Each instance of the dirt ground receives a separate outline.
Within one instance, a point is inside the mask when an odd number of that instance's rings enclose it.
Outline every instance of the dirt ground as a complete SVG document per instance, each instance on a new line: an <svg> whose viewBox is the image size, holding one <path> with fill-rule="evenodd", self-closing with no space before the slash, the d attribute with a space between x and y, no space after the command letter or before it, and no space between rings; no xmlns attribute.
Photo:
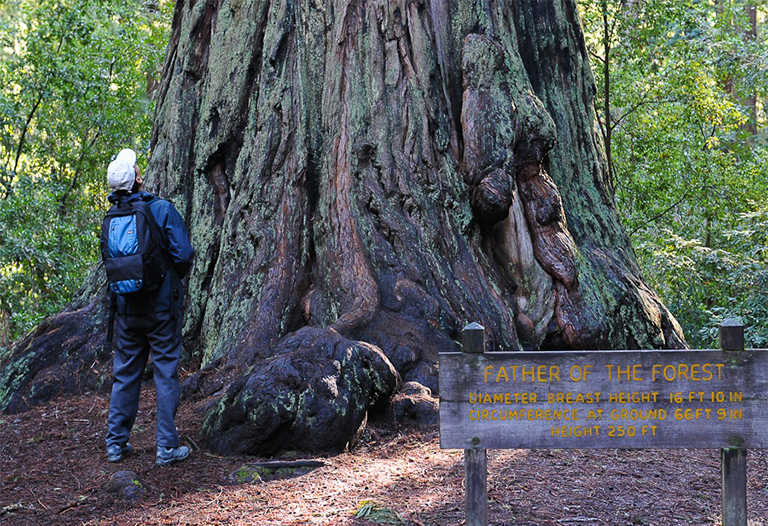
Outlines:
<svg viewBox="0 0 768 526"><path fill-rule="evenodd" d="M191 403L183 403L178 420L180 432L194 451L190 460L165 468L154 467L154 403L152 391L145 387L140 414L131 440L136 453L117 464L106 463L103 440L109 399L103 394L61 398L23 414L0 416L0 524L31 526L74 525L110 526L157 525L335 525L358 526L389 525L442 526L463 524L463 452L440 449L437 429L407 430L371 425L363 443L351 452L319 459L325 465L296 476L269 477L249 483L233 484L232 473L244 473L243 466L264 459L213 456L195 445L201 414ZM708 450L489 450L489 523L493 525L540 526L654 525L720 525L720 472L719 451ZM750 526L768 526L768 456L761 451L748 452L748 505ZM125 501L104 489L112 475L121 470L133 470L148 492L135 501Z"/></svg>

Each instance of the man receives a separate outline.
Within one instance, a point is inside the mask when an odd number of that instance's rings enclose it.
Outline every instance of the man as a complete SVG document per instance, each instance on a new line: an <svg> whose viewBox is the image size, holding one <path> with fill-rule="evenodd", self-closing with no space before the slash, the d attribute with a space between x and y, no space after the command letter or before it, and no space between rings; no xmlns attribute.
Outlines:
<svg viewBox="0 0 768 526"><path fill-rule="evenodd" d="M181 315L184 302L184 288L181 281L188 273L192 265L194 254L183 220L171 203L143 191L143 179L133 150L124 148L108 166L108 182L112 192L108 200L114 204L127 200L146 200L159 232L161 250L165 252L169 268L159 287L155 290L127 295L114 294L115 331L114 377L106 440L108 462L117 462L133 450L128 439L137 414L142 376L150 353L153 359L157 402L156 464L162 466L183 460L189 456L189 447L180 446L175 417L179 402L179 384L177 370L181 349Z"/></svg>

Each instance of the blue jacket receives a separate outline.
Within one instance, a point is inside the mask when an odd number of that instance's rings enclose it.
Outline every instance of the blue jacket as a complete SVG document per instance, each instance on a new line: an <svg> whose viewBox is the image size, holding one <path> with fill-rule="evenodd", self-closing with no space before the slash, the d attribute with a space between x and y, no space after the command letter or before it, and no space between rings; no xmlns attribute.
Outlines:
<svg viewBox="0 0 768 526"><path fill-rule="evenodd" d="M179 316L184 303L184 290L181 281L188 273L194 260L194 250L191 245L188 233L182 218L171 202L142 191L128 195L112 193L108 198L111 203L116 204L122 199L134 200L141 199L148 202L150 209L162 235L161 243L169 256L170 268L162 285L156 290L144 295L128 297L117 295L117 313L121 315L143 315L152 313L169 312Z"/></svg>

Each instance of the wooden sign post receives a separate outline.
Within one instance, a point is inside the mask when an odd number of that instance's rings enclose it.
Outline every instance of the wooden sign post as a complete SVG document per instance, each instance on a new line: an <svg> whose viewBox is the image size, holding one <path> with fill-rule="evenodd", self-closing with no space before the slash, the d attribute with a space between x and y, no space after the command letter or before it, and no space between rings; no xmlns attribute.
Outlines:
<svg viewBox="0 0 768 526"><path fill-rule="evenodd" d="M482 526L487 524L486 449L551 448L617 448L628 449L711 448L722 449L723 526L746 526L746 449L768 447L768 350L744 350L743 325L726 321L721 328L721 350L517 352L484 352L484 329L476 323L466 327L462 337L463 352L440 354L440 434L441 448L465 450L467 525Z"/></svg>
<svg viewBox="0 0 768 526"><path fill-rule="evenodd" d="M722 526L747 526L747 476L746 471L747 449L739 447L721 449L721 469L722 487L721 491L722 513ZM719 336L719 342L721 350L733 352L744 352L744 328L739 320L727 320L720 325Z"/></svg>
<svg viewBox="0 0 768 526"><path fill-rule="evenodd" d="M465 513L467 526L485 526L487 522L487 453L485 448L479 447L473 439L464 451L465 465ZM483 327L475 322L465 327L462 336L463 353L474 354L483 354L485 350L485 332Z"/></svg>

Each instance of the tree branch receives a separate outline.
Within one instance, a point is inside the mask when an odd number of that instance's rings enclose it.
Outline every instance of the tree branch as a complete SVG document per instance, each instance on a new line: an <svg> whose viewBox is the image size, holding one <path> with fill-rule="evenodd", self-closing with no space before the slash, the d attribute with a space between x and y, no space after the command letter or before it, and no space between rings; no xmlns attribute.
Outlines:
<svg viewBox="0 0 768 526"><path fill-rule="evenodd" d="M23 147L29 127L33 118L43 99L43 93L42 90L37 100L29 114L25 124L23 128L17 149L14 164L13 173L17 172L19 162Z"/></svg>
<svg viewBox="0 0 768 526"><path fill-rule="evenodd" d="M617 16L614 17L610 30L611 38L615 33L616 27L618 24L621 17L617 15ZM627 2L627 0L621 0L619 3L619 14L621 14L626 6Z"/></svg>
<svg viewBox="0 0 768 526"><path fill-rule="evenodd" d="M100 129L97 129L92 139L88 143L84 145L79 156L74 174L71 183L62 196L57 199L60 203L62 207L66 207L66 202L76 186L81 171L82 163L86 154L93 146L100 135ZM86 140L87 138L87 132L86 134Z"/></svg>
<svg viewBox="0 0 768 526"><path fill-rule="evenodd" d="M645 99L632 106L615 121L611 129L615 129L623 120L643 106L653 104L666 104L671 103L678 102L677 99L669 99L657 101L650 99Z"/></svg>
<svg viewBox="0 0 768 526"><path fill-rule="evenodd" d="M600 55L596 54L593 50L589 49L588 51L590 55L596 59L596 60L602 64L606 63L605 62L605 60Z"/></svg>
<svg viewBox="0 0 768 526"><path fill-rule="evenodd" d="M688 192L685 192L678 200L664 210L653 217L649 219L628 233L632 236L642 228L654 222L662 217L668 213L674 208L684 201L688 196Z"/></svg>

